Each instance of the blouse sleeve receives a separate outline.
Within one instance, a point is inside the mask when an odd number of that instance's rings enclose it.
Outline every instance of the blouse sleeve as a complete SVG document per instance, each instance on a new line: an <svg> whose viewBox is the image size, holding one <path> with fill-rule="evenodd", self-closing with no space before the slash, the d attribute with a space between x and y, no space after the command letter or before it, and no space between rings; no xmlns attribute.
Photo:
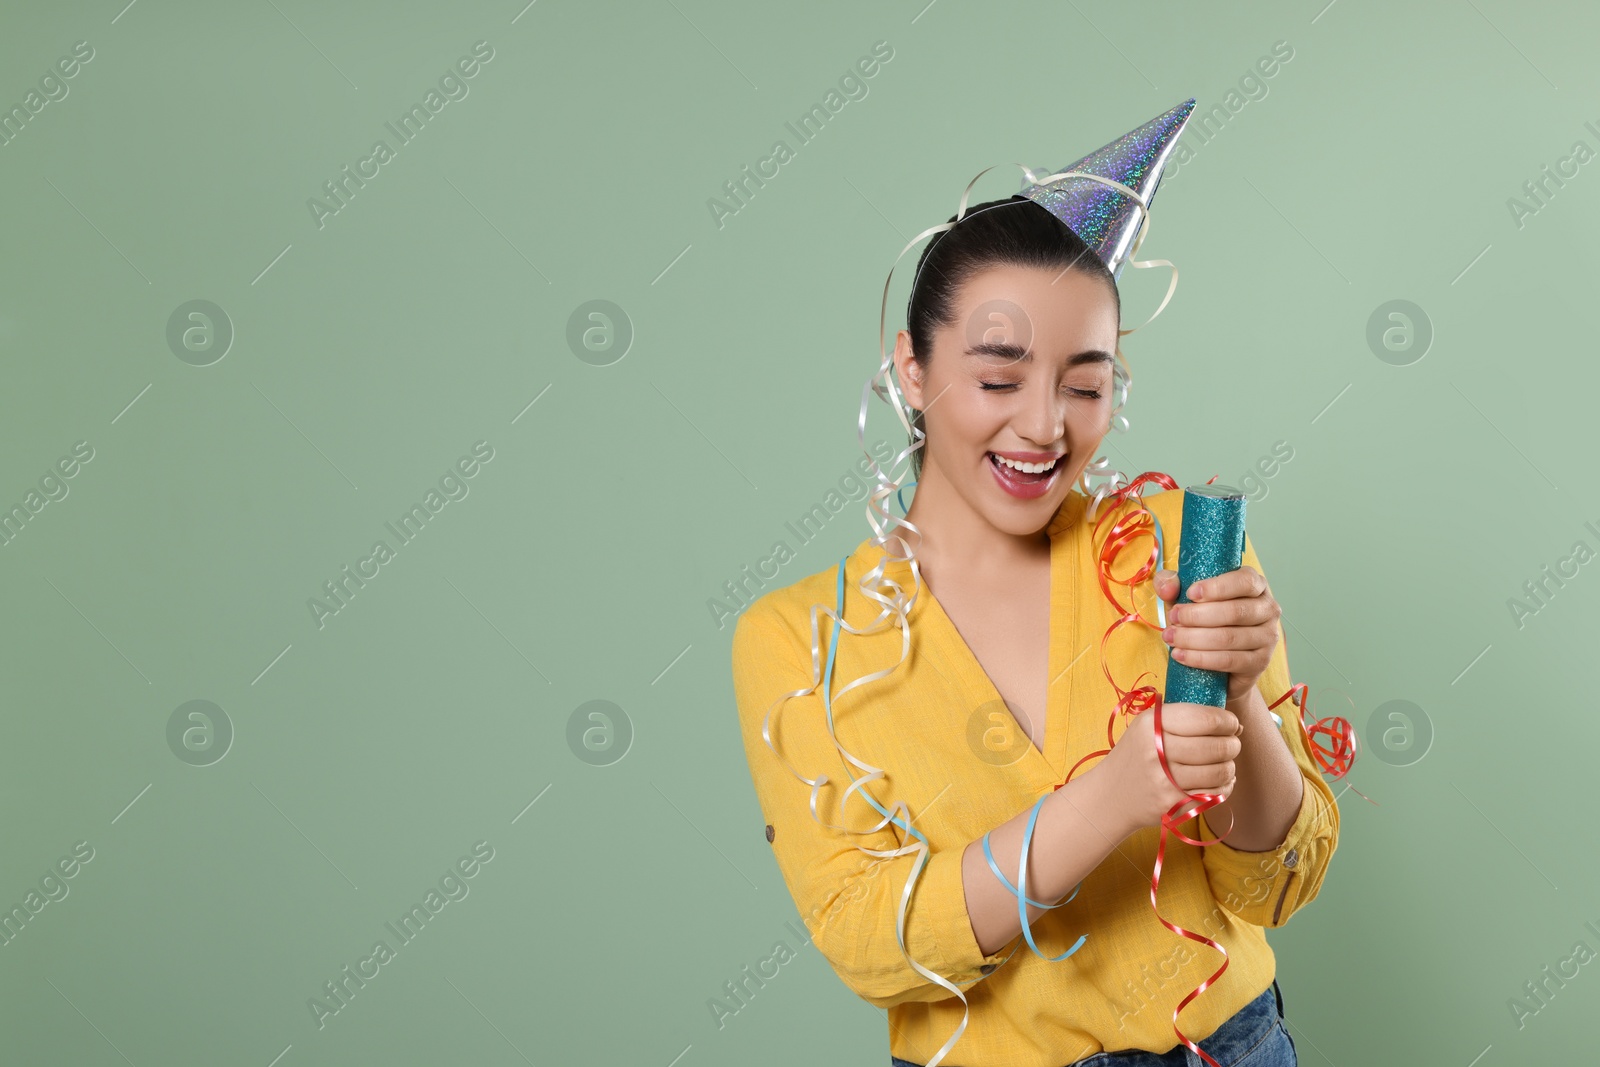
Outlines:
<svg viewBox="0 0 1600 1067"><path fill-rule="evenodd" d="M1282 843L1274 849L1259 851L1239 850L1223 842L1203 848L1203 862L1213 894L1221 905L1245 922L1264 927L1282 927L1298 909L1315 898L1321 887L1338 840L1340 819L1336 800L1307 749L1297 722L1301 711L1290 698L1273 710L1283 720L1279 731L1299 767L1304 784L1301 806ZM1291 688L1285 639L1280 626L1279 641L1257 685L1269 707ZM1265 574L1247 534L1241 563ZM1217 836L1205 813L1200 833L1207 839Z"/></svg>
<svg viewBox="0 0 1600 1067"><path fill-rule="evenodd" d="M761 614L759 602L741 615L733 637L732 660L735 695L748 764L777 865L817 948L852 991L879 1009L907 1002L936 1002L955 995L913 969L896 941L897 915L903 891L920 857L917 852L886 859L863 854L856 845L886 852L904 844L889 826L873 834L851 834L824 826L810 814L811 789L794 775L761 736L764 717L781 695L812 684L808 621L803 641L777 617ZM906 913L905 948L922 966L961 987L980 978L1006 957L1003 953L984 955L971 928L964 893L961 846L931 850L928 854ZM848 764L829 739L820 689L785 701L772 713L772 742L794 769L812 780L825 773L829 781L818 791L818 814L828 823L866 829L883 819L856 791L840 816L840 797L860 770Z"/></svg>

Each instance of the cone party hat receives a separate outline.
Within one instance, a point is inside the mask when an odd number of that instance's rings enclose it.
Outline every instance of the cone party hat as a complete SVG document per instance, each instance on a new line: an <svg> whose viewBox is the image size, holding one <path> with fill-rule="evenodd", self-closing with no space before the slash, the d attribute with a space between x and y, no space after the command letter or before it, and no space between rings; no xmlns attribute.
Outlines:
<svg viewBox="0 0 1600 1067"><path fill-rule="evenodd" d="M1020 193L1046 208L1091 246L1118 279L1135 243L1169 159L1197 101L1193 97L1055 173L1040 174L1040 183L1027 183ZM1078 175L1049 178L1072 171L1091 173L1125 185L1144 200L1144 206L1118 188Z"/></svg>

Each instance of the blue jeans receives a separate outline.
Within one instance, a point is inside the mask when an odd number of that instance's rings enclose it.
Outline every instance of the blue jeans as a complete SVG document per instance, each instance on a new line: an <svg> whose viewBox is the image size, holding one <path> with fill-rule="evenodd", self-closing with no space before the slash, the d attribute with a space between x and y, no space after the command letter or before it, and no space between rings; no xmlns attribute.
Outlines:
<svg viewBox="0 0 1600 1067"><path fill-rule="evenodd" d="M1226 1021L1214 1033L1198 1042L1201 1048L1222 1067L1299 1067L1295 1046L1285 1026L1281 993L1275 978L1270 986ZM1066 1067L1205 1067L1205 1061L1180 1043L1165 1054L1136 1050L1102 1052L1077 1061ZM891 1056L892 1067L918 1067L922 1066Z"/></svg>

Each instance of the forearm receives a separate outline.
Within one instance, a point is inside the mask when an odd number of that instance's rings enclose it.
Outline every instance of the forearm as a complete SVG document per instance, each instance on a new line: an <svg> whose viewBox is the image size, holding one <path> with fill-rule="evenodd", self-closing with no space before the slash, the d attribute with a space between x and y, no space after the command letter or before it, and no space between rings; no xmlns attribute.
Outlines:
<svg viewBox="0 0 1600 1067"><path fill-rule="evenodd" d="M1227 706L1244 725L1241 751L1235 759L1236 783L1228 799L1205 812L1205 821L1214 833L1227 833L1225 844L1241 851L1269 851L1281 845L1301 808L1305 778L1275 723L1258 688L1252 687L1243 698L1229 701Z"/></svg>
<svg viewBox="0 0 1600 1067"><path fill-rule="evenodd" d="M1052 904L1064 897L1132 832L1105 786L1105 781L1091 770L1054 792L1042 804L1030 843L1025 895L1030 899ZM986 955L995 953L1022 930L1016 896L1002 885L988 866L981 838L970 843L964 851L962 872L969 919L978 944ZM989 832L990 850L1009 883L1016 885L1022 841L1031 807ZM1030 924L1047 910L1029 905L1027 909Z"/></svg>

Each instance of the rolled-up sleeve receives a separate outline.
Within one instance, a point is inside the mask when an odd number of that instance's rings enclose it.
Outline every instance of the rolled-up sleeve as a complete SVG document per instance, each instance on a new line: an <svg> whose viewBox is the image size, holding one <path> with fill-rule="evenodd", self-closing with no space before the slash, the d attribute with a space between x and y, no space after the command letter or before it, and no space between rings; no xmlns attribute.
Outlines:
<svg viewBox="0 0 1600 1067"><path fill-rule="evenodd" d="M783 694L811 686L809 623L804 639L758 602L741 615L733 637L732 664L737 709L750 772L777 865L816 947L851 991L880 1009L907 1002L935 1002L955 995L912 968L896 939L897 917L902 893L920 858L916 852L887 859L866 855L857 846L888 852L904 845L888 826L872 834L854 834L824 826L823 822L865 829L883 818L855 791L841 817L839 801L851 781L850 768L829 737L820 690L784 701L772 712L771 733L782 760L761 736L764 717ZM962 866L964 845L930 850L906 912L906 951L924 967L961 987L982 977L985 965L1000 963L1006 954L984 955L972 930L965 900ZM810 780L825 774L829 780L818 792L818 821L810 814L810 788L784 766L784 761Z"/></svg>
<svg viewBox="0 0 1600 1067"><path fill-rule="evenodd" d="M1279 731L1300 770L1304 786L1300 808L1282 843L1274 849L1259 851L1239 850L1223 842L1203 848L1203 863L1215 898L1223 907L1246 922L1263 927L1282 927L1300 907L1317 897L1338 843L1340 817L1336 800L1308 750L1298 724L1301 712L1291 698L1272 710L1282 719ZM1269 707L1291 688L1284 629L1281 625L1279 641L1257 685ZM1265 574L1248 535L1241 562ZM1202 814L1201 833L1208 839L1217 835L1206 815Z"/></svg>

